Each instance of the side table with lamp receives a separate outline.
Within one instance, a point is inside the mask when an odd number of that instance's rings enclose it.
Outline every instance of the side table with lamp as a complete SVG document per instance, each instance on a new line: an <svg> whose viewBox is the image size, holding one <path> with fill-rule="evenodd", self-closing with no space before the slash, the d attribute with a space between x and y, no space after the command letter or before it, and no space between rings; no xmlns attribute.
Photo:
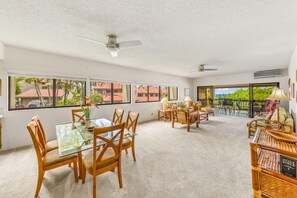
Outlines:
<svg viewBox="0 0 297 198"><path fill-rule="evenodd" d="M171 120L171 110L167 108L168 106L168 101L167 97L163 97L165 98L162 98L161 102L163 105L163 109L159 110L158 111L158 120L159 120L163 119L165 123L167 119Z"/></svg>

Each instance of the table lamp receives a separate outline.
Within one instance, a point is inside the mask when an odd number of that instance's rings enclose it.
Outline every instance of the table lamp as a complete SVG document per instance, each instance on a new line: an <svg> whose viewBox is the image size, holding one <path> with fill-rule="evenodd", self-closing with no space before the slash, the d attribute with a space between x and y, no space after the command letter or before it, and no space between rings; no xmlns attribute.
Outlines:
<svg viewBox="0 0 297 198"><path fill-rule="evenodd" d="M272 100L276 100L277 114L278 130L279 128L279 105L280 101L289 101L289 99L285 94L283 89L276 87L274 89L273 87L272 94L266 99Z"/></svg>
<svg viewBox="0 0 297 198"><path fill-rule="evenodd" d="M161 103L163 103L163 111L166 111L168 103L168 101L167 97L163 97L165 98L162 98Z"/></svg>
<svg viewBox="0 0 297 198"><path fill-rule="evenodd" d="M184 101L187 103L187 108L189 108L190 104L190 102L193 100L188 96L187 96Z"/></svg>

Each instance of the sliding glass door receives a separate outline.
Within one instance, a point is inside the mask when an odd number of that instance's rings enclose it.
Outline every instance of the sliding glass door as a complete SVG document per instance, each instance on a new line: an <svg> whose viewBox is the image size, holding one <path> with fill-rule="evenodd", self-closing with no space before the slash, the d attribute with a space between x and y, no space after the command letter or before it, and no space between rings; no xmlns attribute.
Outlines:
<svg viewBox="0 0 297 198"><path fill-rule="evenodd" d="M268 96L272 93L272 89L277 86L277 88L280 84L276 82L274 83L265 83L247 84L235 85L213 86L201 86L197 87L197 98L203 105L210 106L218 106L227 105L224 103L228 103L229 107L233 107L233 108L242 112L245 112L246 116L253 117L257 114L262 111L266 111L265 107L265 103Z"/></svg>
<svg viewBox="0 0 297 198"><path fill-rule="evenodd" d="M251 84L250 87L250 96L251 106L250 113L250 117L254 117L256 115L260 112L266 111L265 106L265 101L266 101L268 96L272 93L272 89L279 86L279 83L260 83L258 84Z"/></svg>
<svg viewBox="0 0 297 198"><path fill-rule="evenodd" d="M213 87L211 86L199 86L201 87L197 87L197 97L198 101L199 101L203 104L201 105L207 106L211 106L213 102L213 96L212 98L213 94Z"/></svg>

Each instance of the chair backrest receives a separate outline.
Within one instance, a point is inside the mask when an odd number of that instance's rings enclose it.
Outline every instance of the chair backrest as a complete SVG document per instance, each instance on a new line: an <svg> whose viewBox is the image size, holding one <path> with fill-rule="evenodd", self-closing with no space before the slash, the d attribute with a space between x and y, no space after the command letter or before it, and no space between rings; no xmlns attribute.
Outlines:
<svg viewBox="0 0 297 198"><path fill-rule="evenodd" d="M96 170L96 166L97 167L101 165L104 166L104 164L111 164L108 162L117 163L121 158L121 152L124 133L125 122L124 123L113 126L112 126L101 128L95 128L93 134L93 170ZM111 139L106 138L100 134L108 133L106 132L111 132L115 133ZM107 149L109 149L111 148L114 154L113 155L106 158L103 158L106 153ZM105 143L102 149L99 150L97 144L98 140ZM117 139L118 139L118 143L117 145L113 142ZM97 152L100 151L100 154L98 155L97 156ZM97 171L93 171L94 174Z"/></svg>
<svg viewBox="0 0 297 198"><path fill-rule="evenodd" d="M118 109L116 108L114 112L113 118L112 121L114 124L118 124L122 123L123 113L124 115L124 110L122 109Z"/></svg>
<svg viewBox="0 0 297 198"><path fill-rule="evenodd" d="M27 128L31 137L36 153L39 166L41 163L42 165L42 157L46 154L46 150L42 143L41 144L42 138L40 135L40 128L36 123L35 121L31 121L27 126Z"/></svg>
<svg viewBox="0 0 297 198"><path fill-rule="evenodd" d="M39 135L39 140L43 147L45 148L46 143L47 141L46 142L46 137L44 129L42 124L40 120L38 115L36 115L32 117L32 121L34 121L39 128L39 132L38 137Z"/></svg>
<svg viewBox="0 0 297 198"><path fill-rule="evenodd" d="M188 121L189 111L187 110L177 110L176 112L177 120L178 122L184 124L188 123Z"/></svg>
<svg viewBox="0 0 297 198"><path fill-rule="evenodd" d="M81 108L79 109L72 109L72 120L73 124L75 122L79 122L84 120L84 114ZM76 119L77 117L77 121Z"/></svg>
<svg viewBox="0 0 297 198"><path fill-rule="evenodd" d="M129 111L127 116L125 128L130 131L130 130L135 133L136 131L136 129L138 121L139 113L134 112L130 111Z"/></svg>

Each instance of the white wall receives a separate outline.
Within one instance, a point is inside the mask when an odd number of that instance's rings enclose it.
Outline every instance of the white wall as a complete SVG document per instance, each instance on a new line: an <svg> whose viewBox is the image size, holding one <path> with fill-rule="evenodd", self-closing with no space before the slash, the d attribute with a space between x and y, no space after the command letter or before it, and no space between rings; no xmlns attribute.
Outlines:
<svg viewBox="0 0 297 198"><path fill-rule="evenodd" d="M197 86L201 86L222 85L229 85L242 84L259 83L274 82L278 82L280 83L280 87L284 89L285 93L289 92L288 91L288 74L286 70L282 70L282 77L255 79L253 77L253 73L247 73L233 74L216 76L212 76L195 79L193 83L194 87L192 87L194 96L194 99L198 100L197 99ZM282 106L288 109L289 105L288 102L282 102L281 105Z"/></svg>
<svg viewBox="0 0 297 198"><path fill-rule="evenodd" d="M290 62L288 69L288 73L291 83L295 83L295 92L296 92L297 88L297 80L296 82L297 74L296 72L297 68L297 45L292 56ZM289 104L291 113L294 118L295 122L295 129L297 125L297 119L296 121L297 116L297 112L296 97L297 97L296 93L295 94L295 99L290 100Z"/></svg>
<svg viewBox="0 0 297 198"><path fill-rule="evenodd" d="M3 89L0 99L0 108L3 108L4 118L4 123L2 135L3 150L30 144L32 143L28 133L26 127L32 116L38 114L43 122L46 132L48 140L55 138L55 124L58 123L71 121L71 108L57 108L30 110L8 111L7 98L8 98L7 89L7 72L12 71L16 71L22 73L32 74L53 75L84 77L94 77L102 79L107 79L120 81L139 82L148 82L175 85L179 86L179 99L184 100L184 88L190 88L193 80L185 78L145 71L132 69L103 63L52 54L24 49L8 46L5 47L5 58L4 62L0 63L0 77L3 83L2 87ZM98 111L94 112L94 117L102 117L111 118L115 107L124 108L126 112L130 110L135 111L140 113L139 122L155 119L157 115L157 110L161 108L161 102L142 103L134 104L134 86L132 86L132 104L114 105L102 105Z"/></svg>

